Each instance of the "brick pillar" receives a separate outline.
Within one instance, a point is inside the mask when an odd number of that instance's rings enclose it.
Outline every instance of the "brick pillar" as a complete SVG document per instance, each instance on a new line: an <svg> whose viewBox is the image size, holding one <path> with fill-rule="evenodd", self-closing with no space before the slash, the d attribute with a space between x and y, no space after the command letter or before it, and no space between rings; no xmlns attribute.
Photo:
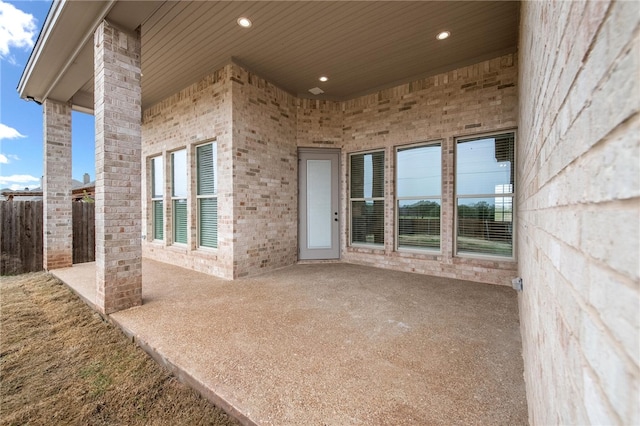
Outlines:
<svg viewBox="0 0 640 426"><path fill-rule="evenodd" d="M107 314L142 304L141 230L141 121L140 42L139 34L127 33L113 27L104 20L96 30L94 37L94 63L95 83L94 106L96 133L96 262L97 306Z"/></svg>
<svg viewBox="0 0 640 426"><path fill-rule="evenodd" d="M71 163L71 108L69 104L46 99L43 105L44 174L43 183L44 206L43 211L43 268L49 270L72 266L72 252L73 236L72 232Z"/></svg>

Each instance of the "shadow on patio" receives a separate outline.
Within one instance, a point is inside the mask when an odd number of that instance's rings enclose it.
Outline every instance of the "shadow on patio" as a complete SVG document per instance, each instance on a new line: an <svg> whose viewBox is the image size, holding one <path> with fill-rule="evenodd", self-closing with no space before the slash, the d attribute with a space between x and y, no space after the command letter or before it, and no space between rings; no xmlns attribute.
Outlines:
<svg viewBox="0 0 640 426"><path fill-rule="evenodd" d="M527 417L516 293L510 288L397 272L347 264L300 264L252 278L228 281L147 259L143 261L143 305L109 316L155 358L169 366L181 378L244 422L268 425L423 424L527 424ZM52 271L91 304L95 298L95 263Z"/></svg>

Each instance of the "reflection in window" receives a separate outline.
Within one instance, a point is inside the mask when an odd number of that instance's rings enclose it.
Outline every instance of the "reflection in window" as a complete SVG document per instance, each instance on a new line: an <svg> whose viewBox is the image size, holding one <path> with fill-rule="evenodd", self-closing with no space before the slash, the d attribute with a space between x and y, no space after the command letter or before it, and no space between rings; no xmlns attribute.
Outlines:
<svg viewBox="0 0 640 426"><path fill-rule="evenodd" d="M441 175L441 147L439 143L428 145L397 149L396 168L397 174L396 185L397 207L396 218L397 248L426 249L440 250Z"/></svg>
<svg viewBox="0 0 640 426"><path fill-rule="evenodd" d="M514 132L492 136L469 139L458 139L456 149L456 202L457 218L456 245L458 254L482 254L513 257L513 202L515 195Z"/></svg>
<svg viewBox="0 0 640 426"><path fill-rule="evenodd" d="M350 203L351 225L351 244L384 245L384 151L362 154L351 154L350 159Z"/></svg>
<svg viewBox="0 0 640 426"><path fill-rule="evenodd" d="M172 163L172 204L173 226L173 243L187 244L187 216L188 212L187 205L187 164L186 151L185 149L171 153Z"/></svg>
<svg viewBox="0 0 640 426"><path fill-rule="evenodd" d="M152 205L152 225L153 231L152 235L154 240L163 240L164 236L164 205L163 201L164 195L164 177L162 155L151 159L152 189L151 193Z"/></svg>

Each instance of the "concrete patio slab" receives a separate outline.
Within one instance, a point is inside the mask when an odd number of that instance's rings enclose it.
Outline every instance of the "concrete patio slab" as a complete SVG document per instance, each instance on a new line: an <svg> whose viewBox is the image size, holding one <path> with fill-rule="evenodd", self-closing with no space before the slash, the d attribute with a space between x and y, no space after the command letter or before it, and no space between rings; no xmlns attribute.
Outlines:
<svg viewBox="0 0 640 426"><path fill-rule="evenodd" d="M143 260L143 305L109 316L155 358L173 368L177 375L247 424L280 425L527 424L527 416L516 293L509 288L378 269L342 263L302 264L246 279L228 281L158 262ZM53 272L65 283L89 297L91 263Z"/></svg>

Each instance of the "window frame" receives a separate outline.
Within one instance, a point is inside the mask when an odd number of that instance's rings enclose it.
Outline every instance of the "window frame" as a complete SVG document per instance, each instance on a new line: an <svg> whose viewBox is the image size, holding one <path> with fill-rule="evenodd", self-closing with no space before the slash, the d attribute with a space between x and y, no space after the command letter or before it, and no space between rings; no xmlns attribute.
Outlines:
<svg viewBox="0 0 640 426"><path fill-rule="evenodd" d="M151 183L150 191L151 211L151 241L164 242L165 240L165 205L164 200L166 183L164 173L164 157L162 153L158 155L149 158ZM156 233L156 211L155 206L157 202L162 202L162 238L157 238ZM155 190L156 172L155 161L160 160L160 169L162 172L162 188L158 197Z"/></svg>
<svg viewBox="0 0 640 426"><path fill-rule="evenodd" d="M432 254L436 255L442 253L442 223L443 207L442 203L443 195L443 175L442 171L443 151L444 140L440 139L435 140L414 143L407 145L396 146L394 150L395 154L394 173L395 180L394 185L394 247L395 251L422 254ZM440 146L440 194L437 196L433 195L399 196L398 183L399 182L398 175L399 168L398 155L400 151L432 146ZM437 249L426 247L422 248L418 247L401 247L399 241L399 230L400 212L399 201L406 200L412 200L417 199L438 200L440 204L439 224L440 228L439 239L439 248Z"/></svg>
<svg viewBox="0 0 640 426"><path fill-rule="evenodd" d="M350 247L355 247L366 248L374 250L384 250L386 242L384 235L385 231L386 200L387 202L385 177L384 175L387 164L387 157L386 148L380 148L363 151L348 153L348 165L349 169L348 182L348 214L349 218L348 227L348 241ZM352 157L358 155L374 154L373 153L383 153L383 197L364 197L352 198L352 168ZM353 212L352 203L355 201L383 201L383 228L382 232L383 236L383 241L381 244L371 243L353 242Z"/></svg>
<svg viewBox="0 0 640 426"><path fill-rule="evenodd" d="M453 242L453 256L461 258L471 258L510 262L516 261L517 243L517 228L516 224L517 218L516 208L517 186L517 175L516 171L517 157L517 129L512 128L510 129L498 130L484 133L461 136L454 138L454 159L453 163L454 169L454 185L453 189L454 217ZM487 194L482 193L472 194L464 194L460 195L458 192L458 146L461 141L469 142L493 137L504 134L513 134L513 163L511 166L513 169L513 181L511 193L503 193L499 194L495 193ZM459 204L459 199L490 198L495 198L499 195L512 198L511 227L511 255L509 256L488 253L458 252L458 240L459 218L458 210Z"/></svg>
<svg viewBox="0 0 640 426"><path fill-rule="evenodd" d="M216 199L216 224L217 232L219 229L218 202L218 169L217 142L214 138L213 140L208 141L195 145L196 186L195 190L196 198L196 235L196 246L198 249L213 250L217 250L219 242L218 235L216 237L216 244L214 247L203 245L201 243L201 230L200 207L201 199ZM209 194L201 195L198 193L200 189L199 181L200 177L198 149L207 145L212 145L213 160L214 168L213 172L214 188L214 194Z"/></svg>
<svg viewBox="0 0 640 426"><path fill-rule="evenodd" d="M187 246L189 243L189 227L188 223L189 219L189 184L188 180L189 158L189 154L186 147L183 147L170 152L171 164L171 210L172 216L171 220L172 228L172 244L177 244L183 246ZM184 196L175 196L176 183L175 176L175 154L184 151L185 155L185 171L186 191ZM180 200L184 200L186 207L186 219L187 223L185 232L186 236L186 242L176 242L176 235L177 228L176 223L176 215L175 202Z"/></svg>

